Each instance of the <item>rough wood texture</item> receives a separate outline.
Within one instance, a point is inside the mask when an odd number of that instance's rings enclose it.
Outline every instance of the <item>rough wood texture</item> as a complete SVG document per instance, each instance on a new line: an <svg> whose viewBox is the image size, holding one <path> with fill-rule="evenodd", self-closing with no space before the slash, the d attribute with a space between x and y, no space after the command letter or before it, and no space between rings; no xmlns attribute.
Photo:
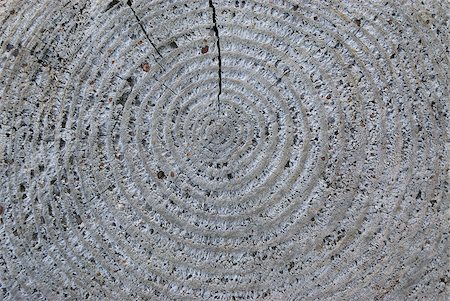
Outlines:
<svg viewBox="0 0 450 301"><path fill-rule="evenodd" d="M0 268L2 300L449 300L449 219L450 104L449 95L449 5L447 1L371 1L193 0L127 1L9 0L0 2Z"/></svg>

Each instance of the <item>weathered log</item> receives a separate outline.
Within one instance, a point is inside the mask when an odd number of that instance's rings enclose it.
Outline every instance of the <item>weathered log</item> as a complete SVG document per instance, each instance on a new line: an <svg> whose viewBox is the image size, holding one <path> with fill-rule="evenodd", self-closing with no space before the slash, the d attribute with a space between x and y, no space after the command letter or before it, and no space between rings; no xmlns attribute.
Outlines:
<svg viewBox="0 0 450 301"><path fill-rule="evenodd" d="M0 2L0 274L1 300L449 300L449 166L450 149L449 6L448 1L214 0L111 0L9 0Z"/></svg>

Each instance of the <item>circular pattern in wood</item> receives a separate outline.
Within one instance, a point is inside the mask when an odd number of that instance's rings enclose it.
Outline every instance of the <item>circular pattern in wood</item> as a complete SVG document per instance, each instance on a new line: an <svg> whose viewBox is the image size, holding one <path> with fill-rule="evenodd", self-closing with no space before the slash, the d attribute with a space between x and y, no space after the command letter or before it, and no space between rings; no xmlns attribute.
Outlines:
<svg viewBox="0 0 450 301"><path fill-rule="evenodd" d="M445 300L449 295L449 175L450 140L449 55L449 4L436 1L307 1L258 0L96 1L9 0L0 4L1 51L0 58L0 195L1 283L3 300L420 300Z"/></svg>

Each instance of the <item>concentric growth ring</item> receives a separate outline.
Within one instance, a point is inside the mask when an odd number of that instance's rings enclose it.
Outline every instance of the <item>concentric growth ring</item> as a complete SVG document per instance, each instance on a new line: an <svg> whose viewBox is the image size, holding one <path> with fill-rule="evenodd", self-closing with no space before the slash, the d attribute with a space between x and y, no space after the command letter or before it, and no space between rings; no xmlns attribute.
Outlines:
<svg viewBox="0 0 450 301"><path fill-rule="evenodd" d="M449 295L449 159L450 155L449 30L450 6L436 1L337 1L251 0L99 1L7 0L1 6L0 105L0 191L1 285L4 300L419 300L445 300Z"/></svg>

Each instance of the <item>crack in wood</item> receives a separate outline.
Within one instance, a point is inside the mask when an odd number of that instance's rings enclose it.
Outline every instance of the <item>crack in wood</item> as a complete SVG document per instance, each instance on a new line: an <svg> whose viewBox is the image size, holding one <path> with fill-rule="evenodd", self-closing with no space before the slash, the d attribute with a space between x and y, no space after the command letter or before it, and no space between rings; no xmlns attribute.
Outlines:
<svg viewBox="0 0 450 301"><path fill-rule="evenodd" d="M220 96L222 92L222 62L221 55L220 38L217 24L216 11L215 7L212 0L209 0L209 5L212 10L213 18L213 30L214 30L217 41L218 55L218 65L219 71L218 69L219 85L219 91L217 96L218 106L218 114L220 114Z"/></svg>
<svg viewBox="0 0 450 301"><path fill-rule="evenodd" d="M140 27L144 33L146 37L146 38L161 58L163 57L161 53L159 51L154 43L153 43L144 27L140 19L137 15L133 7L132 6L132 2L133 1L129 0L127 2L127 4L132 11L134 16L138 22L138 23Z"/></svg>

